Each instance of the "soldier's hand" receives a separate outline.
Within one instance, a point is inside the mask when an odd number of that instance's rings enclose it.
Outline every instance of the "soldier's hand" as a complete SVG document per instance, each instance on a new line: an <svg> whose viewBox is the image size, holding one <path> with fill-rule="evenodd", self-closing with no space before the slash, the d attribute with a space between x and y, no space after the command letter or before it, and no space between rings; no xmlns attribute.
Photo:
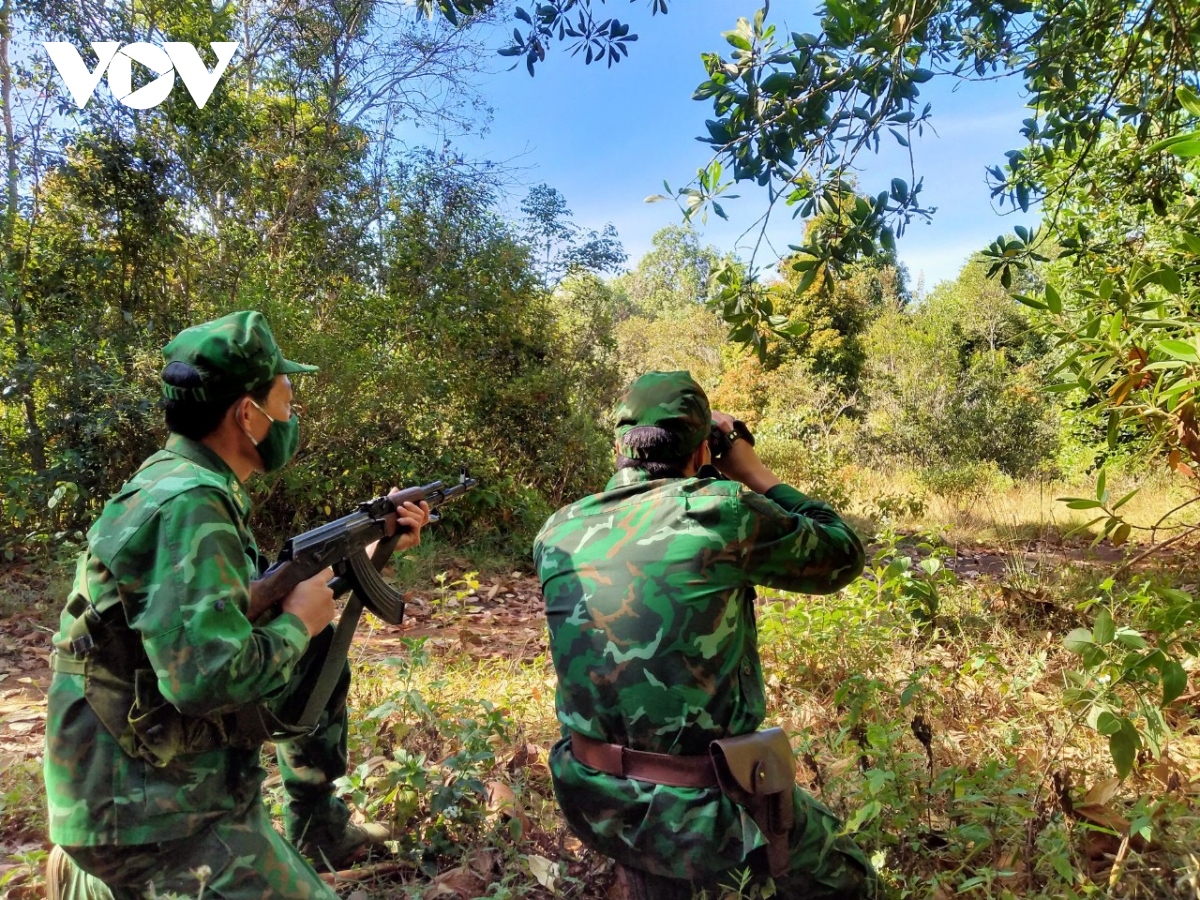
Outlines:
<svg viewBox="0 0 1200 900"><path fill-rule="evenodd" d="M396 526L400 534L395 550L400 551L406 550L418 545L421 539L420 533L422 528L428 523L430 516L430 509L426 501L421 501L419 505L411 502L405 502L397 508L397 521ZM399 493L400 488L393 488L391 494Z"/></svg>
<svg viewBox="0 0 1200 900"><path fill-rule="evenodd" d="M725 454L719 459L713 459L713 465L727 477L740 482L755 492L763 493L781 482L759 459L753 447L745 440L735 440ZM711 411L712 420L722 432L729 434L734 431L734 417L724 412Z"/></svg>
<svg viewBox="0 0 1200 900"><path fill-rule="evenodd" d="M333 593L327 584L333 577L332 568L327 568L316 575L298 584L282 602L282 611L296 615L303 622L311 638L325 628L332 620L334 613Z"/></svg>

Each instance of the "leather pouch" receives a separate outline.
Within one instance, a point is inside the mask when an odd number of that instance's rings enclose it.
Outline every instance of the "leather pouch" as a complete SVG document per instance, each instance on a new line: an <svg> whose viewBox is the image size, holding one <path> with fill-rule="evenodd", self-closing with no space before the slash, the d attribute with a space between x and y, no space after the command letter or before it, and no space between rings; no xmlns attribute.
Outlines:
<svg viewBox="0 0 1200 900"><path fill-rule="evenodd" d="M710 745L710 754L722 793L748 810L768 842L768 857L772 876L779 877L788 871L788 836L794 819L793 790L795 775L795 763L790 744L785 732L779 728L772 728L750 734L713 741Z"/></svg>

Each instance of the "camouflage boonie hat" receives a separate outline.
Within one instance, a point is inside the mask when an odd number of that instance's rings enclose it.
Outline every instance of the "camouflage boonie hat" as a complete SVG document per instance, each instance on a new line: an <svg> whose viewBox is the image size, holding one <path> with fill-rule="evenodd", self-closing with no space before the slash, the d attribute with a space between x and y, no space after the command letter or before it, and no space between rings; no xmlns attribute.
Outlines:
<svg viewBox="0 0 1200 900"><path fill-rule="evenodd" d="M173 363L183 363L199 374L203 385L184 387L167 383L164 377L162 386L164 397L175 400L210 401L232 400L271 381L279 374L296 374L317 372L318 367L297 363L284 358L263 315L256 311L239 311L215 320L188 328L180 332L162 351L168 367Z"/></svg>
<svg viewBox="0 0 1200 900"><path fill-rule="evenodd" d="M650 372L635 380L621 397L616 407L616 435L621 455L634 459L646 460L679 458L694 451L709 435L711 427L710 405L704 391L686 370L673 372Z"/></svg>

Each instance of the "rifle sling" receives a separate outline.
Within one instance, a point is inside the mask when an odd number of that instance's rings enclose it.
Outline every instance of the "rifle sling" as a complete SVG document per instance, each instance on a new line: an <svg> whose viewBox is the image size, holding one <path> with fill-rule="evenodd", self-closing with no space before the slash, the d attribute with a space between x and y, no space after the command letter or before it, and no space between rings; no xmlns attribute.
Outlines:
<svg viewBox="0 0 1200 900"><path fill-rule="evenodd" d="M310 733L316 728L321 714L337 686L355 631L363 610L362 588L352 576L352 590L340 618L317 680L310 694L299 720L294 726L296 730ZM376 572L381 571L389 560L398 542L399 534L380 540L369 562ZM389 624L398 624L404 608L403 602L398 602L398 615L394 622L389 618Z"/></svg>
<svg viewBox="0 0 1200 900"><path fill-rule="evenodd" d="M296 729L309 733L314 730L323 711L339 681L363 607L356 593L351 593L336 627L333 639L323 662L319 676L309 696L299 721L295 725Z"/></svg>

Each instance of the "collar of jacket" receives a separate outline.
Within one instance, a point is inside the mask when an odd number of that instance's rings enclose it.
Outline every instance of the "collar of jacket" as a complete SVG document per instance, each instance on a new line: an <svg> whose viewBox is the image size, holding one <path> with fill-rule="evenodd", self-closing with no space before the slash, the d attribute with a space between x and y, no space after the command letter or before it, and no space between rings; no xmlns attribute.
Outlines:
<svg viewBox="0 0 1200 900"><path fill-rule="evenodd" d="M653 479L641 468L625 468L617 470L604 489L609 491L633 485L678 480L678 478L663 478ZM702 479L723 479L724 477L716 468L710 465L705 465L692 477Z"/></svg>
<svg viewBox="0 0 1200 900"><path fill-rule="evenodd" d="M229 493L234 500L240 514L244 519L251 513L252 505L249 495L242 484L228 465L220 456L202 443L185 437L176 433L171 433L168 438L165 447L168 452L186 459L202 467L223 475L229 487Z"/></svg>

